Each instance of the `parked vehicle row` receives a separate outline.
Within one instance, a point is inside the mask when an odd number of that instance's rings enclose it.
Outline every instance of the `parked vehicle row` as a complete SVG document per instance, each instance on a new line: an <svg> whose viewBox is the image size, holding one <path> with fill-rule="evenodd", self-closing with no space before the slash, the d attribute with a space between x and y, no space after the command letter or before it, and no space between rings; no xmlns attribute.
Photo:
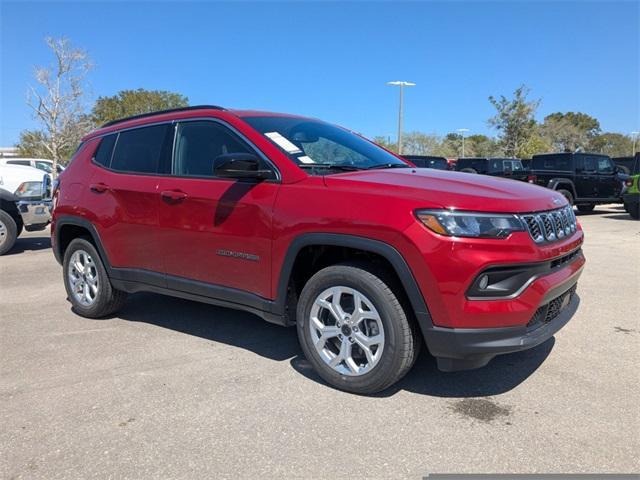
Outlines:
<svg viewBox="0 0 640 480"><path fill-rule="evenodd" d="M49 159L31 158L18 158L10 157L8 158L0 158L0 166L5 165L14 165L32 167L46 172L51 174L53 170L53 161ZM58 174L64 171L64 167L58 163L56 170Z"/></svg>
<svg viewBox="0 0 640 480"><path fill-rule="evenodd" d="M438 157L423 157L407 155L403 157L420 167L447 169L454 169L462 172L501 177L524 181L545 187L560 193L581 212L590 212L599 204L622 204L627 182L631 186L633 181L626 182L629 173L638 175L640 167L640 156L612 159L605 155L586 153L553 153L536 155L525 161L513 158L458 158L453 167L443 158L439 161L429 159Z"/></svg>
<svg viewBox="0 0 640 480"><path fill-rule="evenodd" d="M245 310L280 325L296 326L304 354L326 383L356 393L374 393L395 383L413 366L423 341L444 372L482 367L497 355L531 348L547 340L570 320L564 309L575 304L575 290L585 262L581 249L583 233L564 195L532 185L488 177L479 183L472 175L431 169L419 169L350 131L313 119L290 115L202 106L158 112L112 122L85 137L53 193L52 251L63 268L63 282L75 313L92 318L106 316L121 308L128 293L145 290Z"/></svg>
<svg viewBox="0 0 640 480"><path fill-rule="evenodd" d="M7 253L13 246L18 236L22 233L23 229L27 231L44 230L50 222L50 199L51 187L50 176L41 170L28 166L8 165L0 165L0 255Z"/></svg>

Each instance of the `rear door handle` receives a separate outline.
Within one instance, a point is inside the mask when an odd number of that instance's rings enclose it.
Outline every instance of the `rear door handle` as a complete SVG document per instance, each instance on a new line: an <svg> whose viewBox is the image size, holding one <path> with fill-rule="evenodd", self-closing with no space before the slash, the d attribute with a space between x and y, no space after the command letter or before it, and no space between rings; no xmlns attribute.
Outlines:
<svg viewBox="0 0 640 480"><path fill-rule="evenodd" d="M161 192L161 198L165 201L169 203L178 203L182 201L187 197L186 193L179 190L167 190Z"/></svg>
<svg viewBox="0 0 640 480"><path fill-rule="evenodd" d="M109 190L110 190L109 186L103 183L98 183L94 184L90 184L90 190L96 193L103 193Z"/></svg>

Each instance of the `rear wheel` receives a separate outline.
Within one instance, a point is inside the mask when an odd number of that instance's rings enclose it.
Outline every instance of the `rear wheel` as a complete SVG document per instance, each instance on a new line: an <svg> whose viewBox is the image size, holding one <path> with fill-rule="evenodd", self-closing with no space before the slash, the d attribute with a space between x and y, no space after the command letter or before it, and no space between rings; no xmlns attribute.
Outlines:
<svg viewBox="0 0 640 480"><path fill-rule="evenodd" d="M15 220L6 212L0 209L0 255L3 255L11 249L15 243L17 236L17 226Z"/></svg>
<svg viewBox="0 0 640 480"><path fill-rule="evenodd" d="M90 318L100 318L115 312L120 309L126 300L127 294L112 287L101 259L93 244L83 238L76 238L70 243L65 252L63 264L64 282L68 297L73 306L74 311L82 316Z"/></svg>
<svg viewBox="0 0 640 480"><path fill-rule="evenodd" d="M297 327L299 339L306 357L321 377L334 387L355 393L368 394L381 391L395 383L406 374L416 359L420 345L417 329L409 319L398 297L391 287L392 282L385 279L384 273L371 269L366 265L353 263L330 266L316 273L306 284L299 299L297 310Z"/></svg>
<svg viewBox="0 0 640 480"><path fill-rule="evenodd" d="M640 203L625 203L624 205L625 209L630 216L635 219L640 219Z"/></svg>
<svg viewBox="0 0 640 480"><path fill-rule="evenodd" d="M569 205L573 205L574 201L574 198L571 192L567 190L563 189L558 189L557 192L563 195L567 200L569 204Z"/></svg>
<svg viewBox="0 0 640 480"><path fill-rule="evenodd" d="M581 204L577 205L578 210L583 213L588 213L593 211L595 207L595 204Z"/></svg>

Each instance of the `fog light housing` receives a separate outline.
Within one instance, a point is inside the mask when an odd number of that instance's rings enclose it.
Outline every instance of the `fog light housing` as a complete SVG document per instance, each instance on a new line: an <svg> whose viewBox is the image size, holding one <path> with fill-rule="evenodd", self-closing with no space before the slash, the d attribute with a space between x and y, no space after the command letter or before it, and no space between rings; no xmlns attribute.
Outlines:
<svg viewBox="0 0 640 480"><path fill-rule="evenodd" d="M487 275L482 275L479 280L478 282L478 286L481 290L485 290L487 288L489 281L489 276Z"/></svg>

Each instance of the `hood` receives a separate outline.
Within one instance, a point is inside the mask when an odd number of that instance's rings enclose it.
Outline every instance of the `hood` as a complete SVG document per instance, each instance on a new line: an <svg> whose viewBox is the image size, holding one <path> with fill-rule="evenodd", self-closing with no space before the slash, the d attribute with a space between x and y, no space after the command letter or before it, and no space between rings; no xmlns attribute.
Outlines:
<svg viewBox="0 0 640 480"><path fill-rule="evenodd" d="M397 196L415 202L415 208L447 208L451 209L490 212L521 213L554 209L567 204L566 198L557 192L521 181L483 175L430 169L419 169L403 168L352 172L325 176L326 187L352 190L364 193L376 193L383 196Z"/></svg>

